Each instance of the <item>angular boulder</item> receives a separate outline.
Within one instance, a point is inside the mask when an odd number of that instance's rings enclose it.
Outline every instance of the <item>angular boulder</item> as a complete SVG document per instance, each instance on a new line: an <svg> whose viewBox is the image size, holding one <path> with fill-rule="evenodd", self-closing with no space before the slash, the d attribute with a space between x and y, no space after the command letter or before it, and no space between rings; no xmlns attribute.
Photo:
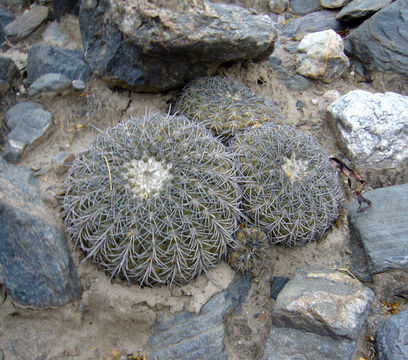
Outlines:
<svg viewBox="0 0 408 360"><path fill-rule="evenodd" d="M331 29L329 30L313 33L306 35L298 45L298 52L304 53L300 58L296 70L300 75L324 81L324 82L329 83L340 77L349 66L349 61L347 57L344 53L343 41L339 35Z"/></svg>
<svg viewBox="0 0 408 360"><path fill-rule="evenodd" d="M359 167L378 170L397 168L408 159L408 117L408 97L391 92L373 94L367 91L359 90L354 90L339 98L327 108L328 117L340 145L350 159Z"/></svg>
<svg viewBox="0 0 408 360"><path fill-rule="evenodd" d="M26 168L8 164L0 158L0 218L0 281L6 288L14 301L24 306L35 307L50 307L63 305L79 297L81 293L81 288L71 256L67 246L67 241L63 231L59 228L48 208L42 202L40 198L40 188L31 171Z"/></svg>
<svg viewBox="0 0 408 360"><path fill-rule="evenodd" d="M336 19L343 22L348 22L357 20L365 18L371 15L380 10L391 3L393 0L353 0L347 5L337 14Z"/></svg>
<svg viewBox="0 0 408 360"><path fill-rule="evenodd" d="M363 23L349 35L345 39L345 46L347 53L358 59L368 71L393 71L408 76L408 0L397 0L379 11Z"/></svg>
<svg viewBox="0 0 408 360"><path fill-rule="evenodd" d="M87 0L82 2L79 20L85 56L93 71L113 85L146 92L158 92L180 87L193 78L211 74L220 64L234 60L266 58L273 51L276 34L273 21L267 15L253 15L249 10L233 5L203 1L139 1L104 0L98 1Z"/></svg>

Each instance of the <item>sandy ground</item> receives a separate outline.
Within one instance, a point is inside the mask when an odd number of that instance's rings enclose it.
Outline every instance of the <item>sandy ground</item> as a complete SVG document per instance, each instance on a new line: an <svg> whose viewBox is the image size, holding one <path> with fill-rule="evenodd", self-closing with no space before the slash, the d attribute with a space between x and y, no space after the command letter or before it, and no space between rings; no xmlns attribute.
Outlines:
<svg viewBox="0 0 408 360"><path fill-rule="evenodd" d="M91 263L79 264L83 256L77 251L72 252L84 290L82 299L57 309L37 310L21 308L2 292L0 299L0 345L6 360L12 359L8 355L12 349L20 349L24 359L107 359L120 358L120 354L142 355L146 353L146 342L151 327L159 316L184 310L197 312L210 297L226 288L233 277L233 272L224 262L211 271L213 282L202 276L182 287L141 288L118 281L112 281ZM178 92L162 94L142 94L110 89L100 80L92 79L83 93L72 93L62 96L36 98L54 117L54 128L52 134L22 159L21 165L41 170L42 175L38 176L48 204L61 226L55 195L60 191L64 177L55 175L52 159L55 154L61 152L79 153L98 133L97 128L102 130L132 116L142 115L149 108L167 112ZM297 249L287 249L277 245L272 251L272 262L255 274L253 284L241 314L226 319L226 347L230 360L249 359L260 359L272 320L269 312L274 303L269 296L269 284L273 276L293 276L299 267L317 264L345 271L351 266L352 258L347 221L343 212L337 227L333 227L322 240ZM290 125L311 135L332 155L341 153L326 119L326 109L330 102L324 95L330 90L336 90L343 94L358 88L374 92L394 90L402 93L403 86L391 76L381 75L370 83L361 81L350 71L334 83L326 84L315 82L311 88L303 92L290 91L265 63L244 62L219 70L219 74L239 81L257 93L276 102ZM366 284L376 291L376 297L352 360L375 359L372 338L379 323L391 313L378 300L397 301L392 295L398 287L407 286L408 278L406 272L397 271L374 276L372 282ZM30 44L40 40L41 28L34 34L5 53L23 66ZM79 34L75 17L67 17L60 27L71 40L70 48L79 48ZM0 117L13 104L27 100L26 94L1 99ZM293 71L296 57L279 48L277 52L287 68ZM392 185L399 181L382 177L381 184ZM295 105L301 99L307 106L300 111ZM346 191L344 199L353 199ZM407 305L403 304L398 309L405 309Z"/></svg>

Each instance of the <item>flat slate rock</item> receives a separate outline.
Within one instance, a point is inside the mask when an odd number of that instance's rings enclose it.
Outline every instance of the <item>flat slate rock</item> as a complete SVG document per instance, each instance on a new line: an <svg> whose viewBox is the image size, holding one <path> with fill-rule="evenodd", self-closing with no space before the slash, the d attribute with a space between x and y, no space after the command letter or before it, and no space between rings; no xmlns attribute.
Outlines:
<svg viewBox="0 0 408 360"><path fill-rule="evenodd" d="M341 340L336 340L329 337L302 330L291 328L280 327L272 325L263 355L262 360L338 360L347 360L351 359L355 347L356 341L349 340L345 339Z"/></svg>
<svg viewBox="0 0 408 360"><path fill-rule="evenodd" d="M408 269L408 184L403 184L389 187L377 189L363 193L363 196L372 201L372 206L364 212L357 214L358 204L356 200L347 203L348 215L351 236L362 243L368 258L370 267L370 273L373 274L395 269Z"/></svg>
<svg viewBox="0 0 408 360"><path fill-rule="evenodd" d="M408 37L408 0L397 0L381 10L365 21L349 35L345 39L345 48L347 53L356 58L362 63L367 70L372 71L393 71L408 76Z"/></svg>
<svg viewBox="0 0 408 360"><path fill-rule="evenodd" d="M272 311L274 324L278 326L300 329L320 335L325 335L337 340L357 340L374 297L373 291L358 281L336 270L316 266L298 270L293 279L289 281L279 294Z"/></svg>
<svg viewBox="0 0 408 360"><path fill-rule="evenodd" d="M320 0L290 0L289 3L289 7L293 10L295 14L300 15L304 15L315 11L321 8Z"/></svg>
<svg viewBox="0 0 408 360"><path fill-rule="evenodd" d="M378 329L376 335L376 344L379 360L408 360L408 309L399 314L392 316L383 322Z"/></svg>
<svg viewBox="0 0 408 360"><path fill-rule="evenodd" d="M28 83L32 83L41 76L50 73L58 73L64 75L72 80L80 79L86 82L89 80L91 73L90 67L84 58L83 53L80 51L61 48L44 44L36 44L31 47L28 54L27 67Z"/></svg>
<svg viewBox="0 0 408 360"><path fill-rule="evenodd" d="M5 41L4 32L3 30L6 25L12 22L15 18L13 14L6 9L0 6L0 45Z"/></svg>
<svg viewBox="0 0 408 360"><path fill-rule="evenodd" d="M67 244L67 240L63 232L54 222L51 212L42 202L40 198L40 187L30 170L23 167L8 164L0 158L0 218L0 281L7 289L13 300L21 305L32 307L50 307L63 305L79 297L81 292L81 288Z"/></svg>
<svg viewBox="0 0 408 360"><path fill-rule="evenodd" d="M17 18L8 24L4 28L4 32L8 39L13 42L16 42L25 38L37 29L42 23L46 21L49 15L49 8L45 6L34 6L32 9L25 12Z"/></svg>
<svg viewBox="0 0 408 360"><path fill-rule="evenodd" d="M359 19L368 17L388 5L393 1L391 0L354 0L348 4L337 14L336 19L343 22L347 22L354 21Z"/></svg>
<svg viewBox="0 0 408 360"><path fill-rule="evenodd" d="M210 299L201 309L198 315L188 312L184 312L165 320L160 320L151 330L152 334L148 341L148 344L152 351L148 357L154 359L179 360L194 360L198 359L203 360L220 360L227 359L224 342L225 332L223 320L223 316L228 312L234 311L239 313L251 286L252 278L250 274L236 275L233 281L226 290Z"/></svg>
<svg viewBox="0 0 408 360"><path fill-rule="evenodd" d="M53 73L49 73L41 76L30 85L28 92L30 96L34 96L43 93L60 93L72 87L72 80L66 76L62 74Z"/></svg>

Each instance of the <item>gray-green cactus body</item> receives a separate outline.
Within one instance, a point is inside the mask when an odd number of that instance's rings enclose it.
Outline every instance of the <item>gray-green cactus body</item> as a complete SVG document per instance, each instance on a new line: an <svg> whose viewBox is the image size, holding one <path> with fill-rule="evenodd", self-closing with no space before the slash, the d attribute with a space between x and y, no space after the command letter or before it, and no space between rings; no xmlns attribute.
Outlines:
<svg viewBox="0 0 408 360"><path fill-rule="evenodd" d="M236 137L233 147L240 161L240 172L243 190L243 211L248 218L250 227L258 227L267 233L272 244L281 243L291 247L305 244L321 237L338 215L338 209L340 197L340 191L337 171L330 163L327 154L312 138L287 126L265 124L261 127L250 129Z"/></svg>
<svg viewBox="0 0 408 360"><path fill-rule="evenodd" d="M134 118L108 129L106 133L96 138L89 148L76 157L65 182L66 194L63 200L63 209L67 231L74 243L102 268L113 276L119 276L142 285L184 283L217 264L225 254L227 247L233 241L233 235L237 228L240 215L239 205L241 194L236 178L236 170L233 158L221 143L212 137L211 133L181 116L172 117L151 112L142 118Z"/></svg>
<svg viewBox="0 0 408 360"><path fill-rule="evenodd" d="M205 77L193 81L184 88L182 93L175 106L175 110L198 122L202 123L205 127L211 129L215 135L227 137L232 136L241 131L253 126L257 126L265 122L283 122L283 117L276 105L272 102L256 94L246 87L237 82L227 78L219 77Z"/></svg>

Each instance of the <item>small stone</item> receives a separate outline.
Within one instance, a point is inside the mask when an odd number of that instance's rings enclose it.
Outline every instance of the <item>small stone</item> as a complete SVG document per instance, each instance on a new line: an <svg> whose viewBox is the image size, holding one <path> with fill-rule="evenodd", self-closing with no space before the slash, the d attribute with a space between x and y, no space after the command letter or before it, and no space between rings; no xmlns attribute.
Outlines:
<svg viewBox="0 0 408 360"><path fill-rule="evenodd" d="M347 57L343 52L344 48L342 39L334 30L328 30L320 32L307 34L298 45L298 51L306 54L300 57L296 70L299 74L308 77L321 80L327 83L329 83L335 80L341 76L349 66L349 61Z"/></svg>
<svg viewBox="0 0 408 360"><path fill-rule="evenodd" d="M280 14L286 11L288 7L289 3L289 0L269 0L268 5L269 9L272 13L279 14Z"/></svg>
<svg viewBox="0 0 408 360"><path fill-rule="evenodd" d="M70 153L59 153L54 156L53 161L54 169L57 175L60 176L67 172L69 166L70 166L74 159L74 154Z"/></svg>
<svg viewBox="0 0 408 360"><path fill-rule="evenodd" d="M373 94L367 91L359 90L354 90L339 98L327 108L328 117L340 145L357 167L380 170L396 168L408 159L408 139L406 135L408 131L408 97L390 92Z"/></svg>
<svg viewBox="0 0 408 360"><path fill-rule="evenodd" d="M37 109L43 109L42 105L38 103L30 101L26 101L28 102L23 102L15 105L10 108L5 114L5 120L7 125L11 130L15 128L18 122L19 122L24 118L25 114Z"/></svg>
<svg viewBox="0 0 408 360"><path fill-rule="evenodd" d="M408 184L404 184L384 188L380 188L370 191L364 193L364 197L372 201L372 206L364 212L357 214L358 204L356 200L347 203L349 225L352 238L362 244L369 261L369 270L371 274L375 274L394 269L408 269L408 249L407 245L408 223Z"/></svg>
<svg viewBox="0 0 408 360"><path fill-rule="evenodd" d="M279 293L290 279L291 278L279 276L274 276L270 284L270 297L275 300L276 300Z"/></svg>
<svg viewBox="0 0 408 360"><path fill-rule="evenodd" d="M381 324L376 334L376 344L379 360L408 360L408 309L398 314L390 317Z"/></svg>
<svg viewBox="0 0 408 360"><path fill-rule="evenodd" d="M340 8L346 5L351 0L320 0L321 5L323 8L334 9Z"/></svg>
<svg viewBox="0 0 408 360"><path fill-rule="evenodd" d="M30 97L43 93L49 93L58 94L68 89L72 86L71 79L70 79L64 75L55 73L49 73L41 76L31 84L28 91Z"/></svg>
<svg viewBox="0 0 408 360"><path fill-rule="evenodd" d="M341 93L337 90L333 90L333 89L325 92L322 96L325 99L330 103L334 102L336 100L341 97Z"/></svg>
<svg viewBox="0 0 408 360"><path fill-rule="evenodd" d="M300 100L299 99L296 103L296 107L298 110L302 110L307 107L306 103L304 101Z"/></svg>
<svg viewBox="0 0 408 360"><path fill-rule="evenodd" d="M348 22L367 17L371 15L385 7L390 4L393 0L353 0L347 5L337 14L336 19L343 22Z"/></svg>
<svg viewBox="0 0 408 360"><path fill-rule="evenodd" d="M77 79L76 80L72 80L72 85L74 89L81 91L85 89L86 85L84 81Z"/></svg>
<svg viewBox="0 0 408 360"><path fill-rule="evenodd" d="M320 2L320 0L289 0L290 6L291 9L298 15L305 15L309 13L313 12L317 10L321 7Z"/></svg>
<svg viewBox="0 0 408 360"><path fill-rule="evenodd" d="M311 99L311 102L313 105L317 105L319 103L319 99L316 98L312 98L314 99Z"/></svg>
<svg viewBox="0 0 408 360"><path fill-rule="evenodd" d="M62 48L66 46L68 42L68 40L64 34L62 34L59 28L58 22L54 21L55 22L50 23L43 33L42 36L43 40L48 44L52 46L57 46Z"/></svg>
<svg viewBox="0 0 408 360"><path fill-rule="evenodd" d="M13 42L16 42L25 38L33 32L45 21L46 21L49 15L49 8L44 6L34 6L32 9L25 12L20 16L9 24L4 27L4 32L8 39Z"/></svg>
<svg viewBox="0 0 408 360"><path fill-rule="evenodd" d="M340 272L320 267L310 267L299 270L293 279L287 283L278 296L273 309L273 318L276 325L301 329L321 335L325 335L337 339L357 340L374 296L373 291L358 281Z"/></svg>

